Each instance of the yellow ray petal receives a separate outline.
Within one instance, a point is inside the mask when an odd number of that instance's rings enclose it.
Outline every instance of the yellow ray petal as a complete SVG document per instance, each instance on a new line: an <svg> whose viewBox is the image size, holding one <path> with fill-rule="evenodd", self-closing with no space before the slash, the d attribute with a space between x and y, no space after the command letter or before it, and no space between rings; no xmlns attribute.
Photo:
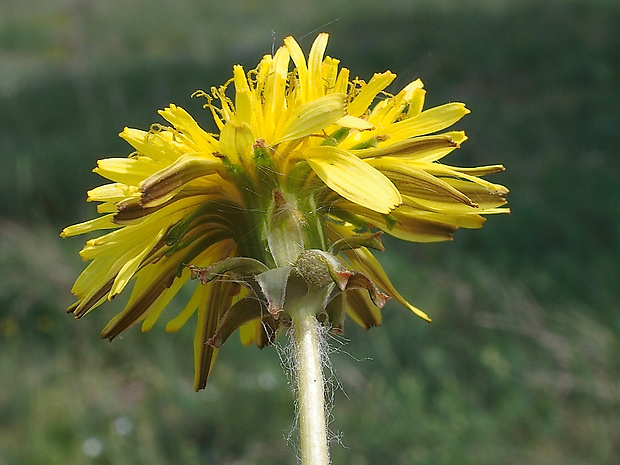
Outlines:
<svg viewBox="0 0 620 465"><path fill-rule="evenodd" d="M242 344L247 347L253 343L257 340L257 335L260 331L261 321L257 320L253 320L243 325L239 328L239 333L240 339Z"/></svg>
<svg viewBox="0 0 620 465"><path fill-rule="evenodd" d="M233 69L234 82L235 88L235 115L237 124L247 124L252 130L256 130L257 126L256 119L254 112L254 103L252 94L243 67L236 65Z"/></svg>
<svg viewBox="0 0 620 465"><path fill-rule="evenodd" d="M92 171L112 181L134 186L138 186L142 181L158 171L166 167L168 163L163 163L144 156L129 158L111 158L98 160L97 167Z"/></svg>
<svg viewBox="0 0 620 465"><path fill-rule="evenodd" d="M163 263L159 262L148 266L142 269L138 275L130 298L123 311L116 315L106 326L102 332L102 338L113 339L128 328L145 318L150 308L162 294L172 283L175 276L178 263L173 260L168 260Z"/></svg>
<svg viewBox="0 0 620 465"><path fill-rule="evenodd" d="M432 211L446 211L446 213L465 212L470 212L473 208L450 197L443 195L439 192L427 190L422 186L409 183L399 183L398 188L402 195L405 203L412 203L407 199L412 199L422 205L422 208L430 209ZM446 178L442 178L443 181L461 192L476 203L479 207L474 213L483 213L486 209L499 207L506 204L505 193L493 191L472 182L462 180Z"/></svg>
<svg viewBox="0 0 620 465"><path fill-rule="evenodd" d="M222 129L220 139L220 151L229 158L230 162L234 164L244 164L248 166L250 162L250 154L252 146L255 141L251 128L247 123L236 124L232 122L227 122Z"/></svg>
<svg viewBox="0 0 620 465"><path fill-rule="evenodd" d="M432 216L431 212L425 211L426 215L402 214L403 206L399 207L388 215L382 215L344 199L333 202L332 215L345 221L350 221L360 227L373 228L378 228L390 235L403 240L422 243L446 241L452 240L452 233L459 227L446 220L443 214Z"/></svg>
<svg viewBox="0 0 620 465"><path fill-rule="evenodd" d="M336 122L345 115L344 104L345 95L332 93L316 99L300 106L290 118L287 126L279 137L276 135L276 143L285 142L304 137L319 131Z"/></svg>
<svg viewBox="0 0 620 465"><path fill-rule="evenodd" d="M163 291L157 299L149 308L145 313L145 317L141 329L143 332L151 330L163 311L170 302L189 278L190 277L190 273L189 269L185 268L181 276L175 279L172 285Z"/></svg>
<svg viewBox="0 0 620 465"><path fill-rule="evenodd" d="M414 85L413 91L409 99L408 98L409 104L407 111L407 116L410 118L419 115L422 111L425 100L425 96L426 92L423 88L422 80L418 79L409 85Z"/></svg>
<svg viewBox="0 0 620 465"><path fill-rule="evenodd" d="M308 68L306 62L305 56L299 44L292 36L289 36L284 39L284 43L287 48L292 59L295 64L295 68L298 74L300 88L302 101L306 102L309 100L308 95L309 90L308 85Z"/></svg>
<svg viewBox="0 0 620 465"><path fill-rule="evenodd" d="M61 233L60 236L64 238L87 233L97 230L106 229L113 229L120 227L112 222L114 214L102 216L88 221L66 227Z"/></svg>
<svg viewBox="0 0 620 465"><path fill-rule="evenodd" d="M112 299L116 295L120 294L138 269L144 259L152 249L155 244L162 238L167 229L162 229L158 235L148 235L149 240L142 245L142 250L137 250L133 257L129 258L120 269L114 280L114 282L109 294L108 299Z"/></svg>
<svg viewBox="0 0 620 465"><path fill-rule="evenodd" d="M189 113L184 109L173 104L169 104L171 105L163 110L159 110L159 114L173 125L178 130L197 146L195 150L208 152L216 150L215 145L218 143L214 137L202 129Z"/></svg>
<svg viewBox="0 0 620 465"><path fill-rule="evenodd" d="M339 126L354 129L361 131L374 129L374 126L367 120L349 115L346 115L335 122Z"/></svg>
<svg viewBox="0 0 620 465"><path fill-rule="evenodd" d="M109 290L109 286L111 285L111 280L107 281L108 282L97 283L98 287L92 288L87 295L80 297L81 298L67 309L67 313L70 313L74 315L75 319L78 319L89 313L103 303L107 301L106 296Z"/></svg>
<svg viewBox="0 0 620 465"><path fill-rule="evenodd" d="M153 160L165 163L169 163L173 162L185 152L190 151L196 151L198 148L188 148L183 146L176 141L173 132L167 129L163 129L159 131L144 131L127 127L118 135L131 145L141 154Z"/></svg>
<svg viewBox="0 0 620 465"><path fill-rule="evenodd" d="M399 158L393 157L382 157L368 160L368 164L378 169L390 178L396 179L403 183L413 183L431 191L439 193L470 206L476 206L474 202L464 194L447 183L417 167L412 165L404 164Z"/></svg>
<svg viewBox="0 0 620 465"><path fill-rule="evenodd" d="M422 103L417 97L423 85L421 80L417 79L409 84L394 97L379 102L373 109L370 114L369 119L372 123L382 127L386 126L401 117L404 109L408 104L407 115L410 117L420 112ZM420 110L415 110L418 105Z"/></svg>
<svg viewBox="0 0 620 465"><path fill-rule="evenodd" d="M335 89L338 75L338 66L340 61L331 57L327 56L323 61L321 71L326 89L326 93L346 93L346 88L341 90Z"/></svg>
<svg viewBox="0 0 620 465"><path fill-rule="evenodd" d="M413 222L433 223L447 226L453 230L459 228L476 229L481 228L486 219L479 214L479 211L471 211L464 214L460 213L453 214L446 212L436 212L426 211L404 205L397 211L393 215L400 224L407 224Z"/></svg>
<svg viewBox="0 0 620 465"><path fill-rule="evenodd" d="M183 310L174 318L168 322L165 328L166 332L175 332L179 330L189 319L195 312L199 305L200 301L203 297L203 286L199 285L196 288L189 301Z"/></svg>
<svg viewBox="0 0 620 465"><path fill-rule="evenodd" d="M97 290L100 286L102 284L113 278L116 272L113 268L114 264L118 257L118 255L112 256L110 255L91 261L78 277L72 287L71 292L81 299L86 297L91 290Z"/></svg>
<svg viewBox="0 0 620 465"><path fill-rule="evenodd" d="M113 183L100 186L87 192L87 202L98 201L103 201L116 202L130 198L134 198L140 195L139 187L135 186L130 186L120 183Z"/></svg>
<svg viewBox="0 0 620 465"><path fill-rule="evenodd" d="M367 84L361 90L353 100L347 107L347 114L358 117L365 113L368 108L379 92L385 89L395 78L397 76L389 71L382 73L376 73Z"/></svg>
<svg viewBox="0 0 620 465"><path fill-rule="evenodd" d="M116 213L117 211L117 201L113 201L115 202L105 202L98 205L97 206L97 213L103 214L112 213ZM135 199L139 199L139 197L135 197Z"/></svg>
<svg viewBox="0 0 620 465"><path fill-rule="evenodd" d="M280 47L277 51L271 63L269 74L265 77L264 88L265 109L264 116L264 139L268 141L272 140L274 134L279 125L279 121L283 114L287 114L287 109L285 93L290 55L288 51L285 47Z"/></svg>
<svg viewBox="0 0 620 465"><path fill-rule="evenodd" d="M424 136L406 139L396 142L383 144L379 147L373 147L356 150L351 150L351 152L361 158L381 157L385 156L400 157L409 161L414 161L422 159L425 161L433 161L441 158L460 146L467 138L463 131L455 131L442 134L430 136Z"/></svg>
<svg viewBox="0 0 620 465"><path fill-rule="evenodd" d="M389 179L379 171L350 153L336 147L320 146L310 148L304 152L307 161L314 171L325 184L343 197L351 201L377 212L387 214L402 202L399 192Z"/></svg>
<svg viewBox="0 0 620 465"><path fill-rule="evenodd" d="M348 91L350 71L346 68L341 68L335 83L333 91L335 93L345 93Z"/></svg>
<svg viewBox="0 0 620 465"><path fill-rule="evenodd" d="M87 241L84 247L80 252L80 256L85 260L88 260L103 256L114 254L119 256L137 246L140 247L144 240L150 233L149 229L145 228L134 227L119 229L99 237Z"/></svg>
<svg viewBox="0 0 620 465"><path fill-rule="evenodd" d="M328 34L324 33L320 33L314 41L309 54L308 61L308 99L318 98L324 95L324 86L325 84L321 72L322 63L328 40Z"/></svg>
<svg viewBox="0 0 620 465"><path fill-rule="evenodd" d="M461 119L464 116L470 112L463 103L448 103L425 111L414 117L395 123L387 128L385 128L385 133L390 136L390 143L422 135L429 134L445 129Z"/></svg>
<svg viewBox="0 0 620 465"><path fill-rule="evenodd" d="M208 154L187 154L180 158L174 163L154 173L147 178L140 182L139 186L142 193L142 202L146 204L175 191L194 179L214 173L222 169L222 161Z"/></svg>
<svg viewBox="0 0 620 465"><path fill-rule="evenodd" d="M475 208L444 196L437 195L437 200L431 200L418 197L414 195L408 195L407 187L399 186L399 190L403 198L403 205L410 206L419 210L424 210L439 213L451 215L478 214L485 214L488 209L497 207L502 205L506 202L500 203L485 203L477 202L479 208Z"/></svg>

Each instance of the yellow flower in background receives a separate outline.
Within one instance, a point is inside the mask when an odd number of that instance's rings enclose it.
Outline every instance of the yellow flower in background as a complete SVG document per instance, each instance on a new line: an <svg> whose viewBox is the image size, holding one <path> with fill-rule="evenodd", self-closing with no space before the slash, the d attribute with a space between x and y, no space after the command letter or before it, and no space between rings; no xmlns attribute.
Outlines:
<svg viewBox="0 0 620 465"><path fill-rule="evenodd" d="M367 328L381 323L380 309L389 295L426 320L428 316L407 302L394 287L369 249L382 250L379 234L383 232L408 241L423 242L450 240L456 228L481 228L486 214L505 213L507 188L484 180L480 176L504 170L501 165L467 168L444 165L438 162L467 139L462 131L442 132L469 112L462 103L450 103L423 111L425 93L421 80L413 81L393 96L385 91L396 76L389 71L375 75L367 82L352 78L336 59L325 56L328 34L319 34L306 58L297 42L289 36L273 56L266 54L256 68L246 73L241 66L234 66L232 79L223 86L195 94L204 96L220 133L214 135L203 130L185 110L172 104L159 113L170 125L154 125L147 131L127 128L119 135L136 149L128 158L101 159L94 171L112 182L88 191L88 201L98 202L99 218L65 228L63 237L103 230L112 230L87 242L79 255L90 262L71 289L78 299L68 310L79 318L132 285L131 294L124 310L112 319L101 335L110 340L139 321L143 330L151 329L171 300L191 278L200 278L183 310L167 324L166 331L177 331L197 312L195 344L195 389L204 387L216 350L237 328L244 344L268 345L289 321L288 302L308 292L320 295L323 311L318 319L336 330L341 330L345 313Z"/></svg>

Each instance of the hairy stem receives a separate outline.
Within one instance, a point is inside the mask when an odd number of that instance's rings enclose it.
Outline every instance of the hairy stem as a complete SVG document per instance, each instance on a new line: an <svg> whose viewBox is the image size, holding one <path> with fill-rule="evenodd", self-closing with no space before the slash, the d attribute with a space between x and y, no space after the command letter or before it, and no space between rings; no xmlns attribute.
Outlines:
<svg viewBox="0 0 620 465"><path fill-rule="evenodd" d="M329 465L329 455L327 441L327 430L325 413L324 382L321 361L321 336L319 324L311 308L302 309L293 316L292 333L292 339L294 354L295 371L297 386L300 439L300 456L302 465Z"/></svg>

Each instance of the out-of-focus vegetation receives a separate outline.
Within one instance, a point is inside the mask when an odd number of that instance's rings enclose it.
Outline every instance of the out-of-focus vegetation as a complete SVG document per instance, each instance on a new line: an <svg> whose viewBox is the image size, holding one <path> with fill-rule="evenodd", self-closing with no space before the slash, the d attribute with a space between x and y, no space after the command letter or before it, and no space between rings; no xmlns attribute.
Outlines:
<svg viewBox="0 0 620 465"><path fill-rule="evenodd" d="M430 245L403 244L387 240L388 251L380 257L406 295L435 318L429 326L392 303L385 308L383 326L367 333L348 323L346 344L334 339L333 365L342 389L335 392L332 430L343 433L332 449L334 464L457 464L600 465L620 463L620 335L618 269L620 258L620 189L617 182L620 110L620 3L613 1L457 1L263 2L30 0L3 0L0 15L0 465L61 464L282 464L295 462L285 438L292 426L292 397L276 351L241 347L235 337L223 347L206 391L197 394L192 391L191 324L176 335L165 335L162 325L145 335L136 330L110 344L99 341L98 332L120 305L113 301L77 323L62 311L71 300L68 289L82 266L76 253L83 239L59 240L61 227L94 216L94 206L84 204L85 191L103 181L90 172L97 158L126 155L131 149L115 136L125 125L147 129L157 119L156 110L171 102L184 106L209 128L209 116L190 92L225 82L237 61L249 69L287 34L295 35L307 49L319 29L332 33L328 51L363 79L388 68L400 75L395 88L419 76L426 82L429 106L451 100L466 102L472 113L459 124L471 139L447 161L453 164L505 163L508 171L492 179L510 187L511 216L491 218L482 231L459 231L453 243Z"/></svg>

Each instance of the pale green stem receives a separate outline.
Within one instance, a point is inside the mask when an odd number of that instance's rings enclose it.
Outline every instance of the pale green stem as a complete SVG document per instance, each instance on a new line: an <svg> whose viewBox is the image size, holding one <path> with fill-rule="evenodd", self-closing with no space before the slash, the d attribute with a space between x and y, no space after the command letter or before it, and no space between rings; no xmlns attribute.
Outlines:
<svg viewBox="0 0 620 465"><path fill-rule="evenodd" d="M319 324L315 316L314 308L305 307L293 315L292 331L295 371L297 386L300 439L300 456L302 465L329 465L329 459L326 418L325 416L324 383L321 359L321 337Z"/></svg>
<svg viewBox="0 0 620 465"><path fill-rule="evenodd" d="M314 268L305 271L309 276L301 275L287 281L285 311L292 317L291 328L291 342L293 350L293 363L296 383L301 465L329 465L324 384L321 356L322 337L316 315L325 311L324 302L326 296L329 292L332 279L323 260L314 259ZM277 189L272 192L272 201L268 209L268 217L265 225L269 250L277 267L285 267L294 266L301 254L306 250L323 245L323 232L318 222L304 220L305 216L311 215L307 220L315 219L310 212L300 211L300 202L296 194ZM308 224L318 228L315 235L309 233ZM316 277L322 272L327 275L324 282Z"/></svg>

